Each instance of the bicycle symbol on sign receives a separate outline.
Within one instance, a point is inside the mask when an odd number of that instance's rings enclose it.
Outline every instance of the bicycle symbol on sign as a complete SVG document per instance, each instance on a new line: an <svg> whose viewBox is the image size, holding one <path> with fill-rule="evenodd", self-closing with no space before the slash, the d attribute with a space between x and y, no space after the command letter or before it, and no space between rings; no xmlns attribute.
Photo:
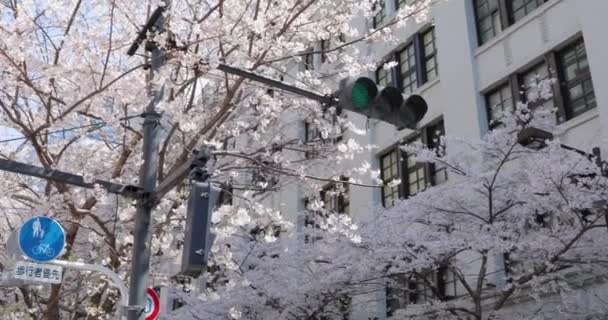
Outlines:
<svg viewBox="0 0 608 320"><path fill-rule="evenodd" d="M44 244L42 243L38 245L33 247L32 250L35 255L45 255L49 257L50 257L54 256L55 252L53 248L49 246L51 245L49 244Z"/></svg>

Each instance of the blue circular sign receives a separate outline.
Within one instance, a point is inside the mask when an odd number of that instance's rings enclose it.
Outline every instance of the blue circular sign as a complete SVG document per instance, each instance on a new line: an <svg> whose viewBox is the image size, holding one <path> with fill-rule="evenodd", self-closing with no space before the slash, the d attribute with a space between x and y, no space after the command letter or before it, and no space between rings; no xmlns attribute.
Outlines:
<svg viewBox="0 0 608 320"><path fill-rule="evenodd" d="M23 253L32 260L42 262L56 259L62 252L65 245L65 233L59 222L51 218L39 216L30 219L22 226L19 232L19 245Z"/></svg>

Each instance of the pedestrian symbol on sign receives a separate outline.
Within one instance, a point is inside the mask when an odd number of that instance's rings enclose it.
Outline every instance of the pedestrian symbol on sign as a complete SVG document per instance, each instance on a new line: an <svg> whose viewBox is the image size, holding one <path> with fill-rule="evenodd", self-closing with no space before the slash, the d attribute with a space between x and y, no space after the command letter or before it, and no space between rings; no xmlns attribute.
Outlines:
<svg viewBox="0 0 608 320"><path fill-rule="evenodd" d="M44 231L41 224L40 219L41 218L36 218L32 225L33 233L33 237L36 238L44 238Z"/></svg>

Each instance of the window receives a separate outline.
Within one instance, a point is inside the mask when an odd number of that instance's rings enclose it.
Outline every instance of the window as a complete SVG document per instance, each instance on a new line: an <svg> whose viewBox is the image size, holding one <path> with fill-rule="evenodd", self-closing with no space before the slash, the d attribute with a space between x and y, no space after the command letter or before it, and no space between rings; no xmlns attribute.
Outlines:
<svg viewBox="0 0 608 320"><path fill-rule="evenodd" d="M399 67L400 73L401 87L404 93L408 94L413 92L418 86L417 79L416 57L414 44L413 42L406 46L403 50L398 53L398 57Z"/></svg>
<svg viewBox="0 0 608 320"><path fill-rule="evenodd" d="M430 81L436 78L438 74L437 65L436 49L435 40L435 35L434 28L432 28L426 32L422 35L423 49L424 76L424 82Z"/></svg>
<svg viewBox="0 0 608 320"><path fill-rule="evenodd" d="M425 163L417 162L415 159L415 154L411 153L405 153L405 161L406 165L405 170L407 180L406 189L406 195L411 196L417 194L417 193L426 189L427 177L425 170ZM417 138L409 143L414 143L418 142L419 138Z"/></svg>
<svg viewBox="0 0 608 320"><path fill-rule="evenodd" d="M512 24L518 21L527 15L548 0L507 0L507 6L509 21Z"/></svg>
<svg viewBox="0 0 608 320"><path fill-rule="evenodd" d="M310 48L306 50L306 52L303 57L304 70L314 70L314 48Z"/></svg>
<svg viewBox="0 0 608 320"><path fill-rule="evenodd" d="M335 182L327 185L320 193L320 197L324 204L324 209L331 213L349 214L348 184L341 182ZM342 180L346 180L344 177Z"/></svg>
<svg viewBox="0 0 608 320"><path fill-rule="evenodd" d="M428 140L428 144L429 148L437 150L438 157L439 156L443 155L445 152L445 147L441 145L441 137L445 135L445 130L442 122L432 126L429 126L427 130ZM447 170L446 166L438 163L430 164L430 177L432 185L437 185L447 181Z"/></svg>
<svg viewBox="0 0 608 320"><path fill-rule="evenodd" d="M397 2L397 6L395 7L400 8L406 6L413 6L420 0L398 0Z"/></svg>
<svg viewBox="0 0 608 320"><path fill-rule="evenodd" d="M478 40L480 45L486 42L497 35L502 29L499 8L499 0L474 0L475 5L476 21L478 33Z"/></svg>
<svg viewBox="0 0 608 320"><path fill-rule="evenodd" d="M325 40L321 40L320 42L321 56L321 62L323 63L327 60L327 56L326 51L330 50L331 42L330 38Z"/></svg>
<svg viewBox="0 0 608 320"><path fill-rule="evenodd" d="M336 213L341 214L349 214L349 209L348 184L340 181L346 181L349 179L343 177L338 181L329 183L322 189L319 195L319 200L323 202L323 208L319 210L316 210L310 206L311 199L305 199L304 202L305 209L304 226L306 228L320 229L320 221L318 220L325 218L328 214L332 214ZM304 237L304 243L310 243L323 238L319 236L312 236L305 232Z"/></svg>
<svg viewBox="0 0 608 320"><path fill-rule="evenodd" d="M505 83L496 89L486 95L486 100L488 108L488 113L490 125L491 129L499 123L499 118L500 120L502 112L509 112L514 110L514 106L511 89L509 83Z"/></svg>
<svg viewBox="0 0 608 320"><path fill-rule="evenodd" d="M323 120L319 121L305 120L304 123L304 144L307 149L305 152L305 158L308 159L317 157L321 155L321 151L326 149L328 145L335 144L343 140L344 128L339 123L338 117L344 117L341 109L329 108L325 111ZM321 121L324 123L321 126Z"/></svg>
<svg viewBox="0 0 608 320"><path fill-rule="evenodd" d="M504 29L515 23L549 0L474 0L474 5L479 46L493 38Z"/></svg>
<svg viewBox="0 0 608 320"><path fill-rule="evenodd" d="M303 223L304 228L309 229L313 229L320 230L320 225L318 219L324 218L324 214L320 211L317 211L310 208L309 205L310 204L309 199L304 199L305 209L305 213ZM310 234L311 232L304 231L304 243L313 243L323 238L320 236L315 236Z"/></svg>
<svg viewBox="0 0 608 320"><path fill-rule="evenodd" d="M593 86L585 49L583 40L579 40L573 44L557 53L557 61L560 78L560 86L563 96L566 118L569 119L578 116L586 111L596 107L596 101L594 93Z"/></svg>
<svg viewBox="0 0 608 320"><path fill-rule="evenodd" d="M539 107L548 108L553 108L554 104L552 98L543 98L539 90L541 90L539 84L543 81L549 80L551 76L547 65L544 61L519 75L519 82L521 85L521 91L523 94L522 99L528 103L528 107L532 109Z"/></svg>
<svg viewBox="0 0 608 320"><path fill-rule="evenodd" d="M406 308L408 304L417 304L416 289L416 285L415 281L410 281L412 278L404 274L398 274L391 277L391 282L387 283L386 290L386 295L387 317L393 316L394 312L397 310Z"/></svg>
<svg viewBox="0 0 608 320"><path fill-rule="evenodd" d="M376 80L379 85L385 85L393 83L394 78L397 82L396 86L400 87L405 94L411 94L421 85L438 77L437 49L435 43L435 35L434 28L428 28L424 32L414 35L412 40L408 43L400 50L390 56L388 61L397 61L398 67L390 70L384 70L381 65L376 72Z"/></svg>
<svg viewBox="0 0 608 320"><path fill-rule="evenodd" d="M388 70L387 70L383 68L385 67L381 66L376 70L376 83L380 86L387 86L392 83L391 78L391 73L390 69Z"/></svg>
<svg viewBox="0 0 608 320"><path fill-rule="evenodd" d="M385 0L376 0L373 7L373 11L377 13L373 16L373 27L376 28L380 27L384 21L387 15L387 12Z"/></svg>
<svg viewBox="0 0 608 320"><path fill-rule="evenodd" d="M550 108L557 107L557 123L568 120L596 107L596 102L593 85L584 45L583 39L579 39L558 52L551 51L541 57L540 61L522 72L509 76L507 82L485 94L490 128L495 127L498 123L500 112L513 110L515 100L528 101L528 107L532 109L539 107ZM542 88L537 85L547 79L554 79L555 83L547 84L551 87ZM539 90L554 95L550 98L543 98L544 94L539 94Z"/></svg>
<svg viewBox="0 0 608 320"><path fill-rule="evenodd" d="M435 185L445 182L447 179L447 170L444 166L427 163L416 162L414 154L405 152L396 146L392 150L380 156L380 160L381 178L385 184L381 190L383 206L387 208L392 207L399 198L411 196L426 189L428 184ZM445 132L442 119L420 130L420 135L408 140L408 144L417 141L421 141L430 148L435 148L439 147L440 138ZM397 185L395 181L402 181Z"/></svg>
<svg viewBox="0 0 608 320"><path fill-rule="evenodd" d="M380 158L381 172L381 179L383 180L384 184L382 191L382 198L383 206L387 208L393 206L395 201L400 198L399 190L399 186L394 184L395 181L399 180L400 177L399 168L400 151L398 149L394 149Z"/></svg>
<svg viewBox="0 0 608 320"><path fill-rule="evenodd" d="M443 300L449 300L454 299L464 292L459 291L458 280L455 275L454 272L450 271L448 267L442 266L439 270L439 277L440 277L438 286L439 288L439 292L443 294Z"/></svg>
<svg viewBox="0 0 608 320"><path fill-rule="evenodd" d="M320 155L320 151L316 148L316 144L320 139L320 133L318 128L319 127L308 121L304 121L305 128L304 126L305 132L304 137L305 137L304 141L306 145L310 150L305 151L305 159L309 159L317 157Z"/></svg>
<svg viewBox="0 0 608 320"><path fill-rule="evenodd" d="M396 274L391 276L386 288L387 316L392 316L396 310L408 308L406 305L427 303L433 300L445 301L457 297L459 288L457 280L452 271L446 266L442 266L437 269L422 273L408 274Z"/></svg>

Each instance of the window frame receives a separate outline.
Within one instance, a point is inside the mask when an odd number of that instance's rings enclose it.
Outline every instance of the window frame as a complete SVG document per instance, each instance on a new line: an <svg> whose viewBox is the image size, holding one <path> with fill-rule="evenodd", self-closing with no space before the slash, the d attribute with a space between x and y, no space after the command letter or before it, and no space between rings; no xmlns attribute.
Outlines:
<svg viewBox="0 0 608 320"><path fill-rule="evenodd" d="M403 5L414 6L420 0L395 0L395 7L397 10L401 8L402 8Z"/></svg>
<svg viewBox="0 0 608 320"><path fill-rule="evenodd" d="M308 70L310 71L315 70L314 59L314 47L309 47L311 48L306 49L302 58L303 66L304 66L304 70Z"/></svg>
<svg viewBox="0 0 608 320"><path fill-rule="evenodd" d="M499 93L501 100L502 111L505 111L506 107L510 107L513 111L517 105L515 101L519 96L518 92L513 90L514 81L511 77L505 81L500 82L499 84L494 86L484 94L484 99L486 106L486 111L488 124L490 129L493 129L499 126L502 123L497 119L492 119L492 107L490 102L490 98L492 94ZM502 93L505 88L510 95L510 106L505 106L504 104L506 100L503 98Z"/></svg>
<svg viewBox="0 0 608 320"><path fill-rule="evenodd" d="M407 94L411 94L421 85L420 80L421 67L420 60L418 52L417 37L414 35L414 39L408 43L401 49L396 52L397 70L397 84L399 89L403 92ZM406 72L402 71L402 67L404 60L402 60L402 56L403 52L407 54L407 59L409 66ZM407 87L412 89L408 92L405 91L406 87L404 82L405 78L404 75L407 74L409 80ZM416 78L411 81L412 75ZM410 56L410 48L412 52Z"/></svg>
<svg viewBox="0 0 608 320"><path fill-rule="evenodd" d="M436 299L440 301L447 301L455 299L463 294L458 294L459 282L450 267L442 264L438 268L419 273L399 273L388 276L398 283L394 286L390 286L391 282L386 283L385 291L386 315L389 317L393 315L395 311L407 308L407 305L415 304L426 303L432 299ZM452 273L451 282L445 279ZM448 286L453 290L448 292ZM448 295L448 293L454 293L454 295Z"/></svg>
<svg viewBox="0 0 608 320"><path fill-rule="evenodd" d="M418 190L416 193L424 191L429 186L437 185L433 178L433 164L424 162L416 162L411 171L407 162L407 153L399 148L403 145L410 143L418 139L427 147L431 145L429 130L441 126L443 134L445 135L445 125L442 115L427 124L419 130L419 133L413 133L400 142L378 155L379 166L380 170L380 177L384 183L390 182L384 180L385 169L382 162L384 158L394 152L397 152L397 168L398 174L397 178L402 181L397 187L397 199L393 198L396 192L392 191L390 195L385 194L385 187L380 189L383 208L389 208L393 206L395 201L415 195L410 193L410 185L409 172L416 172L422 168L424 173L424 182L423 188ZM446 169L446 178L442 183L450 179ZM387 199L391 199L390 207L388 206ZM391 176L394 180L395 176Z"/></svg>
<svg viewBox="0 0 608 320"><path fill-rule="evenodd" d="M304 144L308 147L310 147L310 150L305 151L305 159L311 159L316 157L320 155L320 150L317 149L315 145L308 146L308 143L315 143L316 139L320 139L321 136L318 127L309 121L305 120L304 123Z"/></svg>
<svg viewBox="0 0 608 320"><path fill-rule="evenodd" d="M495 37L501 32L508 27L504 24L506 10L500 8L504 6L504 1L500 0L472 0L476 30L477 34L478 46L480 46L488 42ZM481 22L481 18L486 19L489 17L493 32L493 35L484 40L480 31ZM481 1L484 1L488 7L490 1L497 1L497 8L493 11L489 11L489 16L480 17L480 10L479 10L482 5L477 4ZM495 30L496 26L493 20L496 12L498 19L498 24L499 30Z"/></svg>
<svg viewBox="0 0 608 320"><path fill-rule="evenodd" d="M375 80L378 85L379 81L379 73L384 64L390 61L396 62L397 66L386 71L391 76L386 78L391 80L387 84L397 87L406 94L411 94L417 91L420 87L429 82L428 74L426 72L426 66L429 59L434 59L435 63L435 76L429 81L433 81L439 78L439 64L436 43L436 35L433 25L423 28L402 45L388 55L379 65L375 73ZM429 55L425 55L423 36L430 32L433 34L433 45L434 49L433 53ZM406 55L410 65L407 72L401 72L404 60L401 59L402 54L407 51L412 51ZM413 81L408 82L408 86L404 88L404 74L408 73L408 79L415 77ZM405 91L406 88L411 91Z"/></svg>
<svg viewBox="0 0 608 320"><path fill-rule="evenodd" d="M387 17L387 5L386 0L377 0L374 4L372 8L372 11L376 11L378 9L378 5L380 7L379 11L375 14L374 15L372 19L373 28L376 29L384 24L385 20Z"/></svg>
<svg viewBox="0 0 608 320"><path fill-rule="evenodd" d="M513 6L515 0L506 0L507 20L509 22L509 26L516 23L540 7L545 3L550 0L521 0L524 4L516 9ZM524 10L524 14L520 18L515 17L515 12L522 9ZM534 3L535 7L528 11L528 4Z"/></svg>
<svg viewBox="0 0 608 320"><path fill-rule="evenodd" d="M430 27L420 34L419 39L420 45L421 75L422 84L423 84L436 79L439 77L438 63L437 58L437 54L436 35L434 27ZM427 34L431 34L432 38L431 43L433 47L433 52L431 53L427 52L425 43L424 42L424 38ZM432 71L434 71L434 75L431 79L429 76L429 70L427 70L428 63L431 59L435 62Z"/></svg>
<svg viewBox="0 0 608 320"><path fill-rule="evenodd" d="M320 192L316 195L324 204L323 209L327 212L310 210L308 208L311 198L307 197L303 198L304 208L304 214L302 218L302 228L309 228L320 229L320 224L315 220L315 216L326 217L327 213L350 215L349 209L350 207L350 189L348 183L348 177L342 175L339 180L330 182L323 186ZM339 209L337 210L329 212L330 209L326 208L327 203L326 198L327 192L339 192L332 190L337 190L339 184L342 184L342 188L343 192L336 196L331 196L338 198L336 203ZM304 239L304 243L313 243L324 238L320 236L312 236L303 230Z"/></svg>
<svg viewBox="0 0 608 320"><path fill-rule="evenodd" d="M329 39L324 39L320 40L320 52L321 50L320 56L321 60L321 64L325 63L327 60L327 55L326 51L328 51L331 47L331 38L327 38Z"/></svg>
<svg viewBox="0 0 608 320"><path fill-rule="evenodd" d="M563 48L555 52L555 60L558 79L557 80L562 97L563 109L563 115L566 121L581 115L597 107L597 102L595 92L595 87L593 83L586 47L583 38L581 37L569 43ZM586 60L587 68L586 72L577 75L572 79L566 81L565 70L567 67L560 63L565 52L570 50L574 52L576 60L575 62L578 66L582 60L577 51L579 46L582 46L584 51L584 59ZM580 84L583 91L582 96L577 99L569 99L569 89ZM574 113L573 105L575 100L585 99L585 106L583 110L576 113ZM588 81L591 83L591 93L586 93L584 90L584 83ZM587 102L586 102L588 95L592 95L594 99L593 105L589 106Z"/></svg>
<svg viewBox="0 0 608 320"><path fill-rule="evenodd" d="M585 50L585 56L587 59L588 71L570 82L575 83L581 83L585 81L590 81L592 92L594 96L596 88L594 84L586 51L584 37L579 34L561 45L533 60L523 68L506 77L500 82L481 92L484 98L486 114L490 130L494 129L500 123L490 124L491 119L490 107L488 96L497 89L506 84L510 85L511 91L513 108L516 106L517 101L527 101L526 93L523 88L526 84L523 80L523 76L536 68L541 64L545 63L548 70L549 78L555 79L552 85L553 96L551 100L553 101L553 107L557 109L556 116L556 125L568 121L596 108L597 108L597 100L594 106L587 108L580 113L572 115L571 105L568 105L567 96L565 92L565 86L563 72L558 58L561 53L578 45L582 45ZM545 103L550 100L541 100L541 103L532 103L531 109Z"/></svg>
<svg viewBox="0 0 608 320"><path fill-rule="evenodd" d="M515 19L513 7L513 0L472 0L472 4L474 12L474 16L477 35L478 46L481 46L495 38L502 32L526 17L536 10L551 0L522 0L525 1L533 1L538 4L530 12L526 11L524 15L516 19ZM482 20L490 18L491 29L493 30L493 36L483 39L480 27ZM489 15L481 17L480 14L480 9L484 4L489 6L489 3L495 1L497 5L496 9L489 11ZM498 20L498 30L495 30L497 26L493 20L495 17L495 13ZM523 8L526 10L526 5L524 4ZM522 8L522 7L518 7L517 11Z"/></svg>

